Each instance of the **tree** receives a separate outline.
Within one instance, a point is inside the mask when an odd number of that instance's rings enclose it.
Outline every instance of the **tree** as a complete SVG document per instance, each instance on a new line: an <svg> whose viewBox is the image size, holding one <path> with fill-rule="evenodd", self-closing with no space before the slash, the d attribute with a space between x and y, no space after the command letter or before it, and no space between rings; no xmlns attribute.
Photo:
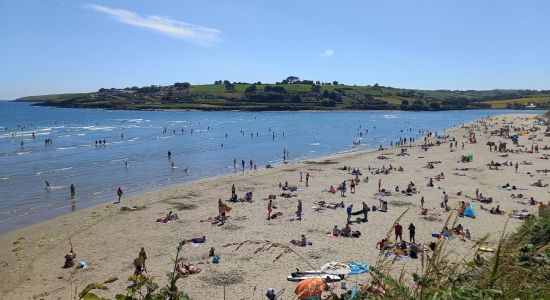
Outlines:
<svg viewBox="0 0 550 300"><path fill-rule="evenodd" d="M256 84L255 86L254 84L249 86L245 89L245 93L255 93L257 89Z"/></svg>
<svg viewBox="0 0 550 300"><path fill-rule="evenodd" d="M225 90L225 91L230 93L235 91L235 85L230 83L230 82L226 80L225 82L224 80Z"/></svg>
<svg viewBox="0 0 550 300"><path fill-rule="evenodd" d="M264 92L271 92L272 90L272 86L268 85L264 87Z"/></svg>
<svg viewBox="0 0 550 300"><path fill-rule="evenodd" d="M177 82L175 84L174 82L174 87L178 89L188 89L192 86L187 82L182 82L184 83Z"/></svg>
<svg viewBox="0 0 550 300"><path fill-rule="evenodd" d="M329 93L329 97L327 97L331 100L338 102L342 102L342 100L341 96L337 93L333 91Z"/></svg>
<svg viewBox="0 0 550 300"><path fill-rule="evenodd" d="M311 89L310 87L311 92L317 93L320 92L321 88L319 85L311 85Z"/></svg>
<svg viewBox="0 0 550 300"><path fill-rule="evenodd" d="M334 81L333 80L332 85L338 85L339 84L338 81Z"/></svg>
<svg viewBox="0 0 550 300"><path fill-rule="evenodd" d="M289 76L286 78L286 82L289 84L292 84L297 82L301 79L299 77L293 76Z"/></svg>
<svg viewBox="0 0 550 300"><path fill-rule="evenodd" d="M405 106L408 106L409 105L409 101L404 99L404 100L401 101L401 104Z"/></svg>
<svg viewBox="0 0 550 300"><path fill-rule="evenodd" d="M322 97L324 98L328 98L329 97L329 93L328 90L325 89L323 92Z"/></svg>
<svg viewBox="0 0 550 300"><path fill-rule="evenodd" d="M274 86L273 88L272 86L272 91L276 93L286 93L286 89L285 91L284 87L280 86Z"/></svg>
<svg viewBox="0 0 550 300"><path fill-rule="evenodd" d="M315 84L317 85L321 85L321 82L320 81L316 81Z"/></svg>

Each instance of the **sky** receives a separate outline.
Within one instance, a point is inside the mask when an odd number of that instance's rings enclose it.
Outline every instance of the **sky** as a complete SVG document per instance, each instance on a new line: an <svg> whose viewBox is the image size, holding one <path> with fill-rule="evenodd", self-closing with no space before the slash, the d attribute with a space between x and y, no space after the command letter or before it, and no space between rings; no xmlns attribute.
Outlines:
<svg viewBox="0 0 550 300"><path fill-rule="evenodd" d="M122 0L118 1L100 0L81 1L77 0L0 0L0 99L14 99L22 96L72 92L89 92L101 88L172 84L178 82L205 84L220 80L243 82L277 82L291 75L306 79L362 85L378 84L387 86L421 89L550 89L550 1L544 0L459 0L349 0L345 1L311 0L217 0Z"/></svg>

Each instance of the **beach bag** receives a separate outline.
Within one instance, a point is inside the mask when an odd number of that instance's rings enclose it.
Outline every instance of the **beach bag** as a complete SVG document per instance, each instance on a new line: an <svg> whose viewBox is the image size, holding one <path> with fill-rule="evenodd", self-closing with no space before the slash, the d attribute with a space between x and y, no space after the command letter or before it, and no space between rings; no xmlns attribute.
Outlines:
<svg viewBox="0 0 550 300"><path fill-rule="evenodd" d="M212 261L213 264L218 264L220 261L220 257L216 255L217 256L213 256Z"/></svg>

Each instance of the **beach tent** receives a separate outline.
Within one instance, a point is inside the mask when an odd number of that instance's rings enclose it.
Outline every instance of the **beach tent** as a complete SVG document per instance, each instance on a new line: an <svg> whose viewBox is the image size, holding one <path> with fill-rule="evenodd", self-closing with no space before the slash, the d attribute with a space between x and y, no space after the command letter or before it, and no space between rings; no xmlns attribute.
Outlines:
<svg viewBox="0 0 550 300"><path fill-rule="evenodd" d="M472 218L475 218L474 206L475 205L471 204L465 209L464 214L464 216Z"/></svg>

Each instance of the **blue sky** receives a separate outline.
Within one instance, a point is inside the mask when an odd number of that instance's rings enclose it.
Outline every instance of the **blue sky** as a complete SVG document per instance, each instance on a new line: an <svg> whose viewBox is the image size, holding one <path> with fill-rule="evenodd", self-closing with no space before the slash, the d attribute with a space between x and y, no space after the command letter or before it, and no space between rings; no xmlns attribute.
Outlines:
<svg viewBox="0 0 550 300"><path fill-rule="evenodd" d="M215 80L276 82L290 75L312 80L333 81L361 85L377 83L397 87L427 89L478 89L511 88L550 89L550 1L468 0L454 1L432 0L350 0L346 1L302 0L277 1L247 0L216 1L146 0L104 1L0 0L0 99L13 99L21 96L53 93L94 91L101 87L139 86L187 81L193 84L211 83Z"/></svg>

